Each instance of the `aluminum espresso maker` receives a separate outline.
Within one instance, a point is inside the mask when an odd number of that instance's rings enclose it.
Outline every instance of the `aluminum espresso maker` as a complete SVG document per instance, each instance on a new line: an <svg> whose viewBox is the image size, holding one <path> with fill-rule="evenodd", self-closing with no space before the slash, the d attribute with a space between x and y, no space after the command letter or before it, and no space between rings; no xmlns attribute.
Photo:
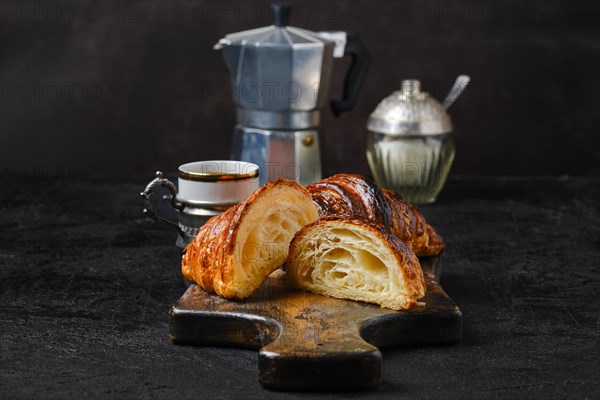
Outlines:
<svg viewBox="0 0 600 400"><path fill-rule="evenodd" d="M334 58L350 55L353 60L345 79L342 100L330 102L335 116L353 108L370 62L370 57L361 40L356 36L342 32L312 32L288 25L291 10L290 6L272 5L274 25L227 35L213 47L222 50L231 75L235 101L237 109L237 124L234 132L231 155L232 159L254 163L260 166L260 184L281 177L295 180L305 185L321 180L321 168L319 144L319 130L322 109L328 104Z"/></svg>

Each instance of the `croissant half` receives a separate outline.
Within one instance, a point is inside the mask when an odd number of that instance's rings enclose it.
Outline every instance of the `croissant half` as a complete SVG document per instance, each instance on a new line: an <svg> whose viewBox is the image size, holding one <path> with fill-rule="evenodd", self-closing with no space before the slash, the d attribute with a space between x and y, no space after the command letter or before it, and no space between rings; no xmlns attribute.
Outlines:
<svg viewBox="0 0 600 400"><path fill-rule="evenodd" d="M372 179L365 176L349 174L337 174L307 187L319 210L320 216L351 216L364 218L370 221L381 224L389 228L394 234L407 243L417 256L431 256L441 253L445 247L442 239L432 227L428 225L423 216L415 206L403 200L401 196L395 192L385 189L380 189Z"/></svg>
<svg viewBox="0 0 600 400"><path fill-rule="evenodd" d="M282 265L287 257L289 244L295 233L303 227L318 218L318 211L307 190L299 184L291 180L279 179L263 186L244 201L207 221L202 227L193 242L186 247L182 262L182 272L185 278L198 284L206 290L228 298L244 299L252 294L270 274Z"/></svg>
<svg viewBox="0 0 600 400"><path fill-rule="evenodd" d="M343 299L348 299L374 303L390 309L399 310L407 309L417 304L417 300L425 295L425 284L423 274L417 257L409 247L385 227L357 218L324 217L306 226L296 234L291 244L286 264L286 271L289 281L295 286L317 293Z"/></svg>

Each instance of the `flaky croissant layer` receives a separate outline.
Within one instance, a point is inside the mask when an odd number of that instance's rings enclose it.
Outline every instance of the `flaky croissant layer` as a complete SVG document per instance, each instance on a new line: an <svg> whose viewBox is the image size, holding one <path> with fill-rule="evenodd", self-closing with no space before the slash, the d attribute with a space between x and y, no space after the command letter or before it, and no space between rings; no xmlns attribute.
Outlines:
<svg viewBox="0 0 600 400"><path fill-rule="evenodd" d="M291 244L286 264L286 272L291 283L295 286L321 294L343 299L348 299L374 303L384 307L396 310L405 310L417 304L417 300L425 295L425 284L422 271L417 257L411 249L385 227L371 223L364 219L332 217L324 217L308 225L296 234Z"/></svg>
<svg viewBox="0 0 600 400"><path fill-rule="evenodd" d="M419 256L431 256L441 253L445 247L442 239L432 227L428 225L423 216L415 206L403 200L401 196L395 192L385 189L380 189L372 179L362 175L344 174L337 174L307 187L317 206L321 217L328 216L343 216L360 217L387 227L402 240Z"/></svg>
<svg viewBox="0 0 600 400"><path fill-rule="evenodd" d="M268 183L259 189L243 202L212 218L202 227L193 242L186 247L182 262L182 272L185 278L198 284L206 290L228 298L244 299L252 294L272 272L281 266L287 257L289 244L294 234L304 226L318 218L318 212L307 190L299 184L290 180L281 179Z"/></svg>

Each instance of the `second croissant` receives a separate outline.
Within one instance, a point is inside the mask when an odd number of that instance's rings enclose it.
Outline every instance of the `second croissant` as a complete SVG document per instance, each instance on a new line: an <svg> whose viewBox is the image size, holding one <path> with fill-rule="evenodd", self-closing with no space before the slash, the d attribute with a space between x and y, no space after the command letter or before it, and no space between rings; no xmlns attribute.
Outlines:
<svg viewBox="0 0 600 400"><path fill-rule="evenodd" d="M424 217L415 206L403 200L401 196L395 192L385 189L380 189L372 179L362 175L346 174L337 174L307 187L319 211L319 216L341 216L360 217L387 227L413 250L417 256L432 256L441 253L445 247L441 236L426 222Z"/></svg>

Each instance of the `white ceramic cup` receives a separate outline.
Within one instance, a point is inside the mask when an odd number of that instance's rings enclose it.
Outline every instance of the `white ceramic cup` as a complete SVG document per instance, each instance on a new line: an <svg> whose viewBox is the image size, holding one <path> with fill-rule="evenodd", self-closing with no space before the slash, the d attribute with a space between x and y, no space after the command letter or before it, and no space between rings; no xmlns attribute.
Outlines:
<svg viewBox="0 0 600 400"><path fill-rule="evenodd" d="M141 194L145 203L144 214L156 221L168 224L175 227L179 234L176 245L183 248L194 239L200 228L207 220L244 200L259 188L259 167L255 164L240 161L219 160L193 162L179 166L178 177L179 191L172 182L163 177L162 171L156 171L156 178L149 183ZM163 200L170 202L179 214L177 222L169 220L157 214L152 205L152 199L153 191L159 187L163 187L169 190L170 194L163 196Z"/></svg>
<svg viewBox="0 0 600 400"><path fill-rule="evenodd" d="M225 160L211 160L187 163L180 166L178 170L178 199L183 202L200 206L204 204L221 205L232 205L244 200L251 194L259 188L259 166L248 162Z"/></svg>

